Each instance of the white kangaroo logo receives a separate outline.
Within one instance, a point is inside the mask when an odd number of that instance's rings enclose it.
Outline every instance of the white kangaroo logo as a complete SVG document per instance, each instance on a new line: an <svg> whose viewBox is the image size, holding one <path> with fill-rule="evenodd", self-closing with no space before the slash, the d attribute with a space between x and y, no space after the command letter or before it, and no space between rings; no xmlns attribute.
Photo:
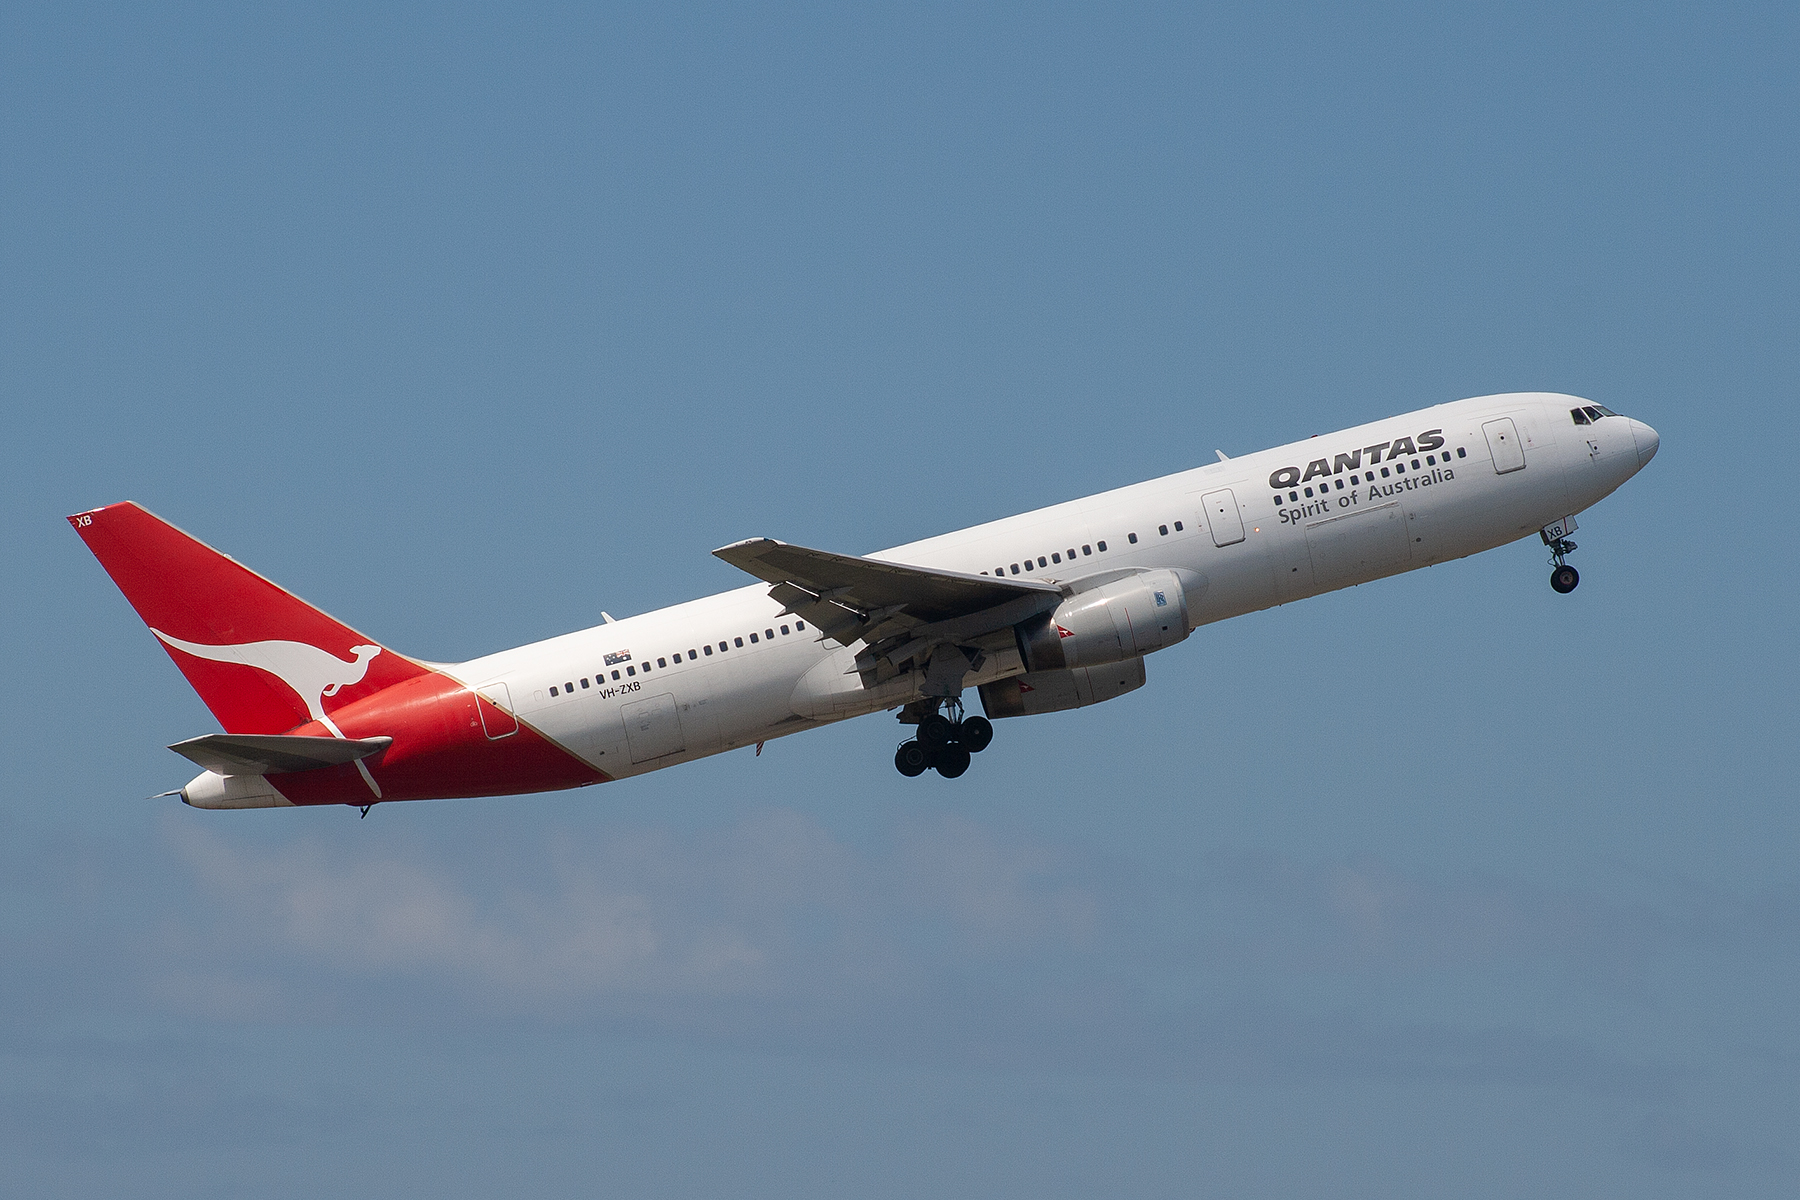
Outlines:
<svg viewBox="0 0 1800 1200"><path fill-rule="evenodd" d="M152 627L152 632L165 643L191 655L212 661L245 664L275 675L302 699L312 719L322 724L338 739L347 737L323 710L322 698L336 695L341 688L356 684L364 678L370 661L383 651L376 645L353 646L354 660L349 662L309 644L283 640L272 640L233 645L211 645L187 642ZM356 766L379 798L381 793L365 763L358 758Z"/></svg>

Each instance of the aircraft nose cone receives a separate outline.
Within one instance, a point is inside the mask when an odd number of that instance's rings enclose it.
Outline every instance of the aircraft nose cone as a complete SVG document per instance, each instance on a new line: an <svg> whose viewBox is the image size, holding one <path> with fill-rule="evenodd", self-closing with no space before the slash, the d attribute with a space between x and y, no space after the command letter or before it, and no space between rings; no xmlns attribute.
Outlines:
<svg viewBox="0 0 1800 1200"><path fill-rule="evenodd" d="M1646 465L1658 452L1660 437L1654 429L1634 419L1630 421L1630 428L1636 448L1640 467Z"/></svg>

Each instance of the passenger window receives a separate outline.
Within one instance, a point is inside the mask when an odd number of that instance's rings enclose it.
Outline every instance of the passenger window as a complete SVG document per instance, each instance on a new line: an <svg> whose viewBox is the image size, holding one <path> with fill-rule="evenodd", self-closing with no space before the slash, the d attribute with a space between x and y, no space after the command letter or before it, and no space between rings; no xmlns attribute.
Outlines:
<svg viewBox="0 0 1800 1200"><path fill-rule="evenodd" d="M803 621L796 621L795 625L796 631L803 631L806 627Z"/></svg>
<svg viewBox="0 0 1800 1200"><path fill-rule="evenodd" d="M636 672L635 666L628 666L625 672L629 675L635 676Z"/></svg>
<svg viewBox="0 0 1800 1200"><path fill-rule="evenodd" d="M1168 526L1165 524L1158 526L1159 534L1161 536L1167 536L1169 532Z"/></svg>
<svg viewBox="0 0 1800 1200"><path fill-rule="evenodd" d="M1394 467L1396 473L1404 473L1406 469L1406 465L1402 462L1395 462Z"/></svg>
<svg viewBox="0 0 1800 1200"><path fill-rule="evenodd" d="M1060 553L1053 553L1051 556L1052 562L1059 563L1062 561Z"/></svg>
<svg viewBox="0 0 1800 1200"><path fill-rule="evenodd" d="M754 644L758 642L758 636L754 631L749 636L750 641Z"/></svg>
<svg viewBox="0 0 1800 1200"><path fill-rule="evenodd" d="M1184 527L1182 521L1176 521L1173 526L1177 532L1183 531Z"/></svg>
<svg viewBox="0 0 1800 1200"><path fill-rule="evenodd" d="M619 670L615 669L611 671L611 678L616 681L620 679L621 675Z"/></svg>
<svg viewBox="0 0 1800 1200"><path fill-rule="evenodd" d="M703 647L704 652L707 656L711 656L713 652L712 644L708 644Z"/></svg>
<svg viewBox="0 0 1800 1200"><path fill-rule="evenodd" d="M765 629L764 634L765 638L769 640L773 639L775 635L773 629Z"/></svg>
<svg viewBox="0 0 1800 1200"><path fill-rule="evenodd" d="M1039 556L1037 560L1037 565L1041 568L1047 567L1047 561L1043 556Z"/></svg>
<svg viewBox="0 0 1800 1200"><path fill-rule="evenodd" d="M1065 552L1067 557L1071 562L1076 556L1075 549L1071 548Z"/></svg>
<svg viewBox="0 0 1800 1200"><path fill-rule="evenodd" d="M1134 532L1127 535L1129 544L1136 544L1138 541L1138 535ZM1308 495L1312 494L1309 488Z"/></svg>
<svg viewBox="0 0 1800 1200"><path fill-rule="evenodd" d="M1458 458L1462 458L1466 457L1466 448L1459 447L1456 452Z"/></svg>
<svg viewBox="0 0 1800 1200"><path fill-rule="evenodd" d="M1103 552L1107 552L1107 545L1105 541L1101 540L1096 543L1098 551Z"/></svg>
<svg viewBox="0 0 1800 1200"><path fill-rule="evenodd" d="M1428 455L1425 460L1427 465L1436 465L1436 458L1432 455Z"/></svg>
<svg viewBox="0 0 1800 1200"><path fill-rule="evenodd" d="M573 681L566 682L563 686L565 692L572 693L574 689Z"/></svg>
<svg viewBox="0 0 1800 1200"><path fill-rule="evenodd" d="M1278 492L1274 497L1274 503L1278 508L1284 505L1284 499Z"/></svg>
<svg viewBox="0 0 1800 1200"><path fill-rule="evenodd" d="M1390 476L1390 472L1388 467L1385 466L1381 468L1381 474L1384 479Z"/></svg>
<svg viewBox="0 0 1800 1200"><path fill-rule="evenodd" d="M666 660L660 656L657 660L657 666L660 668L666 668L667 664Z"/></svg>
<svg viewBox="0 0 1800 1200"><path fill-rule="evenodd" d="M1084 544L1082 547L1082 552L1083 556L1091 556L1092 550L1090 545Z"/></svg>
<svg viewBox="0 0 1800 1200"><path fill-rule="evenodd" d="M790 634L789 626L783 624L780 628L781 634L785 636Z"/></svg>
<svg viewBox="0 0 1800 1200"><path fill-rule="evenodd" d="M1020 574L1020 569L1019 564L1015 563L1011 565L1011 574L1016 575Z"/></svg>
<svg viewBox="0 0 1800 1200"><path fill-rule="evenodd" d="M583 689L587 689L589 686L589 680L584 676L580 681L580 685Z"/></svg>
<svg viewBox="0 0 1800 1200"><path fill-rule="evenodd" d="M558 688L553 685L549 690L551 697L556 697L559 693Z"/></svg>
<svg viewBox="0 0 1800 1200"><path fill-rule="evenodd" d="M694 649L690 648L687 654L688 661L696 661L698 656Z"/></svg>
<svg viewBox="0 0 1800 1200"><path fill-rule="evenodd" d="M645 661L644 663L640 664L645 674L648 674L652 669L649 662Z"/></svg>
<svg viewBox="0 0 1800 1200"><path fill-rule="evenodd" d="M1307 498L1313 498L1314 494L1314 489L1310 486L1305 489L1305 494Z"/></svg>
<svg viewBox="0 0 1800 1200"><path fill-rule="evenodd" d="M742 637L734 637L733 642L737 648L742 648L744 644L744 641Z"/></svg>

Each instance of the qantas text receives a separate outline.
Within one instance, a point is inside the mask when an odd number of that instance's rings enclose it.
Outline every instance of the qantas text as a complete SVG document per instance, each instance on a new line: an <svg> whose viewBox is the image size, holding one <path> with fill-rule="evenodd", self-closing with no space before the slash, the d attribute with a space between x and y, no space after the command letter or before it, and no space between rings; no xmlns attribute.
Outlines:
<svg viewBox="0 0 1800 1200"><path fill-rule="evenodd" d="M1347 471L1354 471L1402 457L1435 451L1445 445L1441 429L1432 429L1418 435L1416 439L1409 437L1362 447L1346 453L1338 453L1331 461L1323 458L1313 460L1303 469L1292 466L1280 468L1269 476L1269 486L1276 490L1296 487L1322 476L1327 477Z"/></svg>

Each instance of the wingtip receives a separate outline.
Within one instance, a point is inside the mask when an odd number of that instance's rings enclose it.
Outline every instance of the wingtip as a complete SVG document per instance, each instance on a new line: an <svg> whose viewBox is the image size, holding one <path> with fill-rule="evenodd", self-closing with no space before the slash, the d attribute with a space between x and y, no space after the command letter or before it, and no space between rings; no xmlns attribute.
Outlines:
<svg viewBox="0 0 1800 1200"><path fill-rule="evenodd" d="M738 541L716 549L711 554L724 558L728 553L746 550L758 547L780 545L776 540L764 537L755 537Z"/></svg>

